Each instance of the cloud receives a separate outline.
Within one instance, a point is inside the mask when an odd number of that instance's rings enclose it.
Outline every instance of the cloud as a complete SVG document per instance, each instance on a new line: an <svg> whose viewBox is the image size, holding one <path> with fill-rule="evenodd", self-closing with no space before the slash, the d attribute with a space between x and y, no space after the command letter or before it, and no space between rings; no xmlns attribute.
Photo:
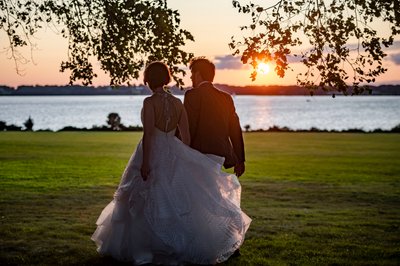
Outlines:
<svg viewBox="0 0 400 266"><path fill-rule="evenodd" d="M241 61L239 56L235 57L231 55L225 55L223 56L216 56L215 59L215 65L217 69L230 69L237 70L245 68L245 66Z"/></svg>
<svg viewBox="0 0 400 266"><path fill-rule="evenodd" d="M240 56L224 55L214 57L215 62L214 62L217 69L235 70L248 69L250 68L249 64L243 64L240 59ZM293 64L302 62L301 52L298 51L293 54L288 54L287 59L288 63ZM398 52L400 48L400 41L394 41L393 45L383 49L387 52L390 51L394 52L394 51ZM386 57L395 63L396 65L400 65L400 53L396 53ZM350 50L355 52L359 46L356 44L348 44L347 46ZM302 51L304 53L310 51L310 48ZM294 56L295 53L298 56Z"/></svg>
<svg viewBox="0 0 400 266"><path fill-rule="evenodd" d="M249 69L252 67L248 64L243 64L241 61L239 56L233 57L235 56L229 55L226 55L222 56L216 56L215 59L215 64L217 69L239 70L244 69ZM301 56L296 56L288 54L287 59L288 63L300 63L302 59L301 60Z"/></svg>
<svg viewBox="0 0 400 266"><path fill-rule="evenodd" d="M288 56L287 54L287 62L290 63L301 63L302 59L303 60L301 56L301 55L298 54L297 56L289 54Z"/></svg>
<svg viewBox="0 0 400 266"><path fill-rule="evenodd" d="M392 45L387 48L385 48L385 51L392 50L399 50L400 48L400 41L394 41L393 44L394 45Z"/></svg>
<svg viewBox="0 0 400 266"><path fill-rule="evenodd" d="M397 54L392 54L390 57L391 61L395 63L396 65L400 65L400 53L395 53Z"/></svg>

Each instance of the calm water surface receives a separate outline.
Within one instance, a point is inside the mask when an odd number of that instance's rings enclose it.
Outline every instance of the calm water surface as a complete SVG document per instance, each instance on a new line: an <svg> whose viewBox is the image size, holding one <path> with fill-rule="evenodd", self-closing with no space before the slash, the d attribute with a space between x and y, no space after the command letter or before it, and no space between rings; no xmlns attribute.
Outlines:
<svg viewBox="0 0 400 266"><path fill-rule="evenodd" d="M333 97L327 96L235 96L234 99L236 107L242 126L249 125L251 129L267 129L273 126L286 127L293 129L309 129L313 127L320 129L335 130L341 130L355 128L366 130L382 129L389 130L400 123L400 96L352 96L331 98ZM20 126L31 116L34 122L34 130L45 129L58 130L66 126L83 127L91 127L95 125L105 125L108 113L115 112L121 116L123 125L141 125L140 115L143 99L148 96L1 96L0 101L0 120ZM183 95L178 97L183 99Z"/></svg>

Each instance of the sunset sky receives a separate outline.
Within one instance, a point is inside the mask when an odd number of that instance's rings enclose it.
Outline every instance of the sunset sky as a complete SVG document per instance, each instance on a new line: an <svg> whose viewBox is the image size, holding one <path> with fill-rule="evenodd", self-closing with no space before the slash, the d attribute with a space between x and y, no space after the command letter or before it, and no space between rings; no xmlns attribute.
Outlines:
<svg viewBox="0 0 400 266"><path fill-rule="evenodd" d="M196 56L205 55L215 63L217 67L215 82L233 85L294 85L296 81L296 72L288 71L284 78L279 78L272 72L260 74L254 83L249 77L252 70L247 66L243 66L238 57L232 57L228 44L233 36L239 37L243 35L238 26L249 24L250 17L239 13L232 6L232 0L205 0L199 1L177 0L168 0L169 7L178 10L181 16L181 27L188 30L194 35L195 43L189 42L185 49L189 52L193 52ZM42 30L36 37L37 50L33 52L31 60L29 49L23 50L24 54L31 62L22 66L24 76L16 74L14 61L9 59L9 55L4 52L8 45L6 36L4 32L0 32L0 73L0 85L6 85L15 87L19 85L66 85L70 79L68 73L59 73L60 62L67 59L67 41L49 28ZM394 46L385 51L388 55L384 63L389 70L386 74L378 78L376 84L400 84L400 39L398 38ZM94 85L109 85L109 77L101 71L97 71L99 77L94 80ZM295 71L301 69L300 64L294 62L290 64ZM185 84L190 85L190 81L186 77ZM131 82L138 84L142 82L141 80Z"/></svg>

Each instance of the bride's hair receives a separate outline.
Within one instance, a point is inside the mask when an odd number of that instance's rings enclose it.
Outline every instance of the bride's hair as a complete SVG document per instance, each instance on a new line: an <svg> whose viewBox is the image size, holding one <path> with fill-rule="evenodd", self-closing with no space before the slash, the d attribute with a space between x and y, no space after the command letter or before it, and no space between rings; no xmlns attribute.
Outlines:
<svg viewBox="0 0 400 266"><path fill-rule="evenodd" d="M144 83L146 84L153 90L159 87L166 85L171 81L171 77L170 72L168 67L165 63L158 61L154 61L147 65L147 66L144 72Z"/></svg>

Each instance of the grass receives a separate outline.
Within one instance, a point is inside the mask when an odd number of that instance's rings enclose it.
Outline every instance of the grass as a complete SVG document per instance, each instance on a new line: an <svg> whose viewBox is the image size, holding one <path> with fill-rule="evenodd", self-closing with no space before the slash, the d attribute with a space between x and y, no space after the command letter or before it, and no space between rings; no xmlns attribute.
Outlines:
<svg viewBox="0 0 400 266"><path fill-rule="evenodd" d="M245 133L247 159L245 176L241 177L242 189L242 207L253 220L241 250L242 256L230 260L222 265L399 265L400 254L400 134L281 133ZM98 256L90 237L95 229L95 222L101 211L111 199L122 172L140 137L141 133L79 133L75 132L55 133L1 132L0 140L0 265L129 265Z"/></svg>

